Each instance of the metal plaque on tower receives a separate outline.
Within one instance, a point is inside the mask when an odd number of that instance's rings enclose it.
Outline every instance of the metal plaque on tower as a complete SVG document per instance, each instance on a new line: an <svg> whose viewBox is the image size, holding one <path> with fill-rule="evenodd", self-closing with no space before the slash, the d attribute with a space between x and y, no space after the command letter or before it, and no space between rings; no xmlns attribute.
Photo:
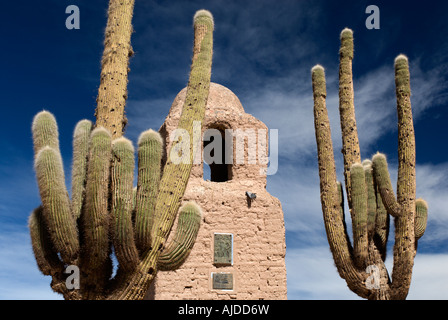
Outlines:
<svg viewBox="0 0 448 320"><path fill-rule="evenodd" d="M233 265L233 234L229 233L214 233L214 265Z"/></svg>

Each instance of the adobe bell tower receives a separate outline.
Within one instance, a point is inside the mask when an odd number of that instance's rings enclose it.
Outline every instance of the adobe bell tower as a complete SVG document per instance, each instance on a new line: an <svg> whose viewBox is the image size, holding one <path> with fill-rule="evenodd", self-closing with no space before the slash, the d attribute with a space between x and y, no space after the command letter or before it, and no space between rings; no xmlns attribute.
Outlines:
<svg viewBox="0 0 448 320"><path fill-rule="evenodd" d="M174 271L159 271L147 298L161 299L287 299L285 256L286 249L284 219L280 201L266 191L266 177L267 161L260 161L260 152L267 156L268 134L266 125L251 115L246 113L236 95L222 85L211 83L202 132L204 160L194 164L183 201L195 200L202 208L203 218L196 242L188 258L180 268ZM166 142L166 150L170 150L170 135L177 126L187 89L183 89L176 97L168 115L160 131ZM204 178L204 161L209 162L210 173L206 172ZM220 134L223 143L216 143ZM222 147L222 153L216 151L217 146ZM213 142L215 151L209 152Z"/></svg>

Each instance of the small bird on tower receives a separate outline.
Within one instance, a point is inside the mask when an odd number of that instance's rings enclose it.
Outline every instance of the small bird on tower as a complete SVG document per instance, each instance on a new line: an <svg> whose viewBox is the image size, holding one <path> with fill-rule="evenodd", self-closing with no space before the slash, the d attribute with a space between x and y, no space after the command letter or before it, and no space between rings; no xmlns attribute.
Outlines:
<svg viewBox="0 0 448 320"><path fill-rule="evenodd" d="M256 193L251 193L253 192L246 191L246 195L250 200L254 200L256 197Z"/></svg>

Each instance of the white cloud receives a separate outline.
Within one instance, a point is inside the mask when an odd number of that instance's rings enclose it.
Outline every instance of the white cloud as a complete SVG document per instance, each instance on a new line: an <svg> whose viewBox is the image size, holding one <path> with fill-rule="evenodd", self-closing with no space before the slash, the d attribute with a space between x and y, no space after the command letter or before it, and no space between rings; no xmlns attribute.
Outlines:
<svg viewBox="0 0 448 320"><path fill-rule="evenodd" d="M315 299L322 300L349 300L362 299L348 289L345 281L339 275L335 266L330 252L327 247L319 246L314 247L289 249L286 256L288 287L288 299L293 300L311 300ZM414 266L411 285L407 299L410 300L417 300L448 299L448 271L446 267L448 264L448 254L417 254ZM390 272L390 263L386 259L386 264Z"/></svg>
<svg viewBox="0 0 448 320"><path fill-rule="evenodd" d="M302 239L313 243L322 241L322 233L324 230L321 209L319 183L317 168L301 166L294 166L290 164L281 164L278 173L268 178L267 189L271 194L279 198L281 202L285 217L285 224L287 232L296 233Z"/></svg>
<svg viewBox="0 0 448 320"><path fill-rule="evenodd" d="M287 251L286 257L288 292L288 300L311 300L315 299L322 300L337 300L360 299L357 295L351 292L346 283L339 275L333 261L329 248L322 246L291 249Z"/></svg>
<svg viewBox="0 0 448 320"><path fill-rule="evenodd" d="M448 254L417 254L414 264L411 287L408 297L409 300L448 300Z"/></svg>
<svg viewBox="0 0 448 320"><path fill-rule="evenodd" d="M448 214L446 200L448 193L448 163L441 163L443 164L433 165L429 164L419 165L416 168L417 196L426 200L428 204L428 222L427 229L424 235L420 240L421 244L434 247L442 245L445 246L448 239L448 234L446 228L448 225Z"/></svg>

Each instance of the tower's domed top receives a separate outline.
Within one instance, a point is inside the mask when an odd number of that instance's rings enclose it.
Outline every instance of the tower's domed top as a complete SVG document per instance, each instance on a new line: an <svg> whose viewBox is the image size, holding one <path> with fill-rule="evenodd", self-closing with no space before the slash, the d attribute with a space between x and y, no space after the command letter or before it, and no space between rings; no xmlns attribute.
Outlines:
<svg viewBox="0 0 448 320"><path fill-rule="evenodd" d="M210 89L206 109L206 113L217 111L223 111L240 114L244 113L244 109L240 101L236 95L229 89L219 84L215 83L210 83ZM185 100L187 88L184 88L179 92L174 100L169 113L171 115L180 114Z"/></svg>

